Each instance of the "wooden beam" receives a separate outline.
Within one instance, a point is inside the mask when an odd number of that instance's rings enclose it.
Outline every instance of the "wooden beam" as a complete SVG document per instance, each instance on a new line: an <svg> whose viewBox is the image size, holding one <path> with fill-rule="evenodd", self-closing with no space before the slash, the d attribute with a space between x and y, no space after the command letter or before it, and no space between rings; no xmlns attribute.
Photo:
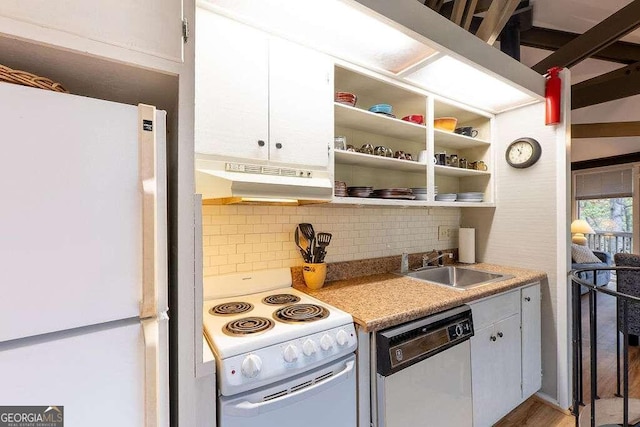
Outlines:
<svg viewBox="0 0 640 427"><path fill-rule="evenodd" d="M476 34L477 37L489 44L493 44L497 39L502 30L519 4L519 0L494 0L491 5Z"/></svg>
<svg viewBox="0 0 640 427"><path fill-rule="evenodd" d="M522 31L520 35L521 39L521 44L525 46L548 50L557 50L581 35L580 34L539 27L531 27L530 29ZM618 41L603 49L591 56L593 58L613 62L628 64L634 63L640 59L640 44Z"/></svg>
<svg viewBox="0 0 640 427"><path fill-rule="evenodd" d="M475 8L472 9L474 14L486 12L489 8L493 0L477 0ZM441 7L440 14L441 14L449 19L452 15L453 8L454 4L454 1L448 1ZM529 0L526 0L527 4ZM521 3L525 3L524 1Z"/></svg>
<svg viewBox="0 0 640 427"><path fill-rule="evenodd" d="M619 137L629 137L640 136L640 121L632 121L628 122L613 122L601 123L573 124L571 127L571 138L596 138Z"/></svg>
<svg viewBox="0 0 640 427"><path fill-rule="evenodd" d="M603 158L586 160L577 162L571 162L571 171L578 170L589 169L599 167L609 166L640 162L640 152L635 152L637 153L633 153L608 157Z"/></svg>
<svg viewBox="0 0 640 427"><path fill-rule="evenodd" d="M465 30L469 31L477 6L478 2L478 0L470 0L470 2L467 8L464 19L463 18L462 26Z"/></svg>
<svg viewBox="0 0 640 427"><path fill-rule="evenodd" d="M450 20L456 24L456 25L461 26L465 9L467 6L467 0L454 0L454 4Z"/></svg>
<svg viewBox="0 0 640 427"><path fill-rule="evenodd" d="M624 98L631 96L640 94L640 62L630 65L573 85L571 95L572 109L577 109L601 103Z"/></svg>
<svg viewBox="0 0 640 427"><path fill-rule="evenodd" d="M635 0L630 3L589 30L562 47L532 67L536 71L542 74L546 73L548 69L555 66L566 67L570 67L593 55L608 46L635 29L640 25L640 0Z"/></svg>

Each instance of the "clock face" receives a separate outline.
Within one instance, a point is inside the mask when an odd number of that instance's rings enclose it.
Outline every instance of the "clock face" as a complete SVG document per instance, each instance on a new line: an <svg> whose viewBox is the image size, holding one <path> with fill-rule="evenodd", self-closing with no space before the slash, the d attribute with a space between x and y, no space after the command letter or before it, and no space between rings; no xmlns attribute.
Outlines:
<svg viewBox="0 0 640 427"><path fill-rule="evenodd" d="M505 154L507 163L511 166L517 168L525 168L531 166L538 161L541 155L541 148L539 143L535 140L531 138L521 138L512 142L508 147Z"/></svg>

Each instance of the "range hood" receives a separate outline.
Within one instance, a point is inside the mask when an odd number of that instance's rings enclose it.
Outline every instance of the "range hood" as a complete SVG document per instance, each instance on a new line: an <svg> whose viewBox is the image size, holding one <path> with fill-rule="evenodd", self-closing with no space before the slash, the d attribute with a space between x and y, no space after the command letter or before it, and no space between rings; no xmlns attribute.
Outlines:
<svg viewBox="0 0 640 427"><path fill-rule="evenodd" d="M295 166L291 167L272 165L265 165L219 160L213 160L196 157L196 192L202 194L204 200L210 204L266 203L279 204L300 204L323 203L331 201L333 193L333 181L328 171Z"/></svg>

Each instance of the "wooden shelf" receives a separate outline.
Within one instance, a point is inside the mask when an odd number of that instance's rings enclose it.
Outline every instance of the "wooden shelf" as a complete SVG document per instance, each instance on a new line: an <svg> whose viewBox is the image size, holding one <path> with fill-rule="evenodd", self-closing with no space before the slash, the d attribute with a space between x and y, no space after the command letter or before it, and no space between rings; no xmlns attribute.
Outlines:
<svg viewBox="0 0 640 427"><path fill-rule="evenodd" d="M391 199L369 198L345 197L334 197L331 203L343 205L362 206L384 206L407 207L449 207L456 208L469 207L484 208L497 206L492 202L446 202L415 200L403 200Z"/></svg>
<svg viewBox="0 0 640 427"><path fill-rule="evenodd" d="M446 202L437 201L433 202L430 202L432 206L443 207L494 207L496 206L494 202L460 202L462 201Z"/></svg>
<svg viewBox="0 0 640 427"><path fill-rule="evenodd" d="M492 174L487 171L479 171L471 169L458 168L449 166L436 165L434 166L436 175L458 177L481 176L489 176Z"/></svg>
<svg viewBox="0 0 640 427"><path fill-rule="evenodd" d="M434 129L435 145L443 148L464 149L482 147L487 147L491 144L489 141L462 135L451 132L443 131L438 129Z"/></svg>
<svg viewBox="0 0 640 427"><path fill-rule="evenodd" d="M424 126L394 118L338 103L334 103L335 107L335 122L336 126L345 127L380 135L416 142L424 145L426 140L426 127Z"/></svg>
<svg viewBox="0 0 640 427"><path fill-rule="evenodd" d="M340 197L334 197L331 203L348 205L371 206L386 206L409 207L425 207L432 206L434 202L418 200L385 199L377 198Z"/></svg>
<svg viewBox="0 0 640 427"><path fill-rule="evenodd" d="M335 150L335 162L339 164L343 164L361 166L375 168L381 168L389 170L417 172L421 172L426 173L426 164L413 161L403 160L354 152L339 150Z"/></svg>

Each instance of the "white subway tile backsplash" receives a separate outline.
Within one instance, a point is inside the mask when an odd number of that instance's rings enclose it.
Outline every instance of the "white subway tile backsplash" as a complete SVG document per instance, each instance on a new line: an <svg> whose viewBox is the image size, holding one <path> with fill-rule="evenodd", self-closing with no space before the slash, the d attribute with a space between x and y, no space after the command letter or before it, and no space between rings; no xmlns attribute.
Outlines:
<svg viewBox="0 0 640 427"><path fill-rule="evenodd" d="M457 247L456 239L438 240L438 225L460 227L461 209L449 208L413 209L318 206L291 207L269 206L224 206L204 205L202 210L203 218L203 263L205 276L272 268L299 266L304 262L294 242L294 230L298 223L307 222L313 224L316 231L332 232L333 237L327 251L327 262L344 261L398 255L404 251L416 252Z"/></svg>

